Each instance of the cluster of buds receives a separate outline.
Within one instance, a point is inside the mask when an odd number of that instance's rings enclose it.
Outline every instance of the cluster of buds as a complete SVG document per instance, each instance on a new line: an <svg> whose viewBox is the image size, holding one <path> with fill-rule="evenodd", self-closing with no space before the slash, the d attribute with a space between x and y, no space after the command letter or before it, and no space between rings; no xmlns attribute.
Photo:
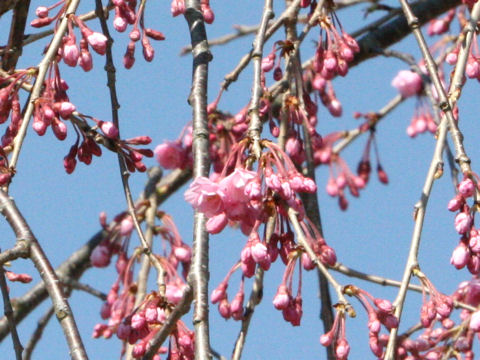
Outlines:
<svg viewBox="0 0 480 360"><path fill-rule="evenodd" d="M55 61L50 68L48 77L45 82L43 90L40 97L35 100L35 104L32 127L38 135L43 136L50 125L56 138L62 141L67 137L67 126L63 120L68 120L76 110L75 105L70 102L67 94L68 86L65 80L61 78L58 65Z"/></svg>
<svg viewBox="0 0 480 360"><path fill-rule="evenodd" d="M72 173L76 167L77 159L87 165L91 163L93 156L101 156L102 151L97 143L101 143L111 150L122 154L129 171L145 171L146 167L142 160L144 156L153 158L153 152L149 149L140 149L133 146L150 144L151 140L148 136L140 136L126 140L120 140L118 128L111 122L100 120L77 112L74 104L70 102L67 93L68 85L60 76L58 65L55 61L50 69L50 73L40 97L35 102L32 127L38 135L43 136L50 126L54 134L61 142L67 138L67 126L64 120L70 120L76 134L77 138L64 159L64 166L67 173ZM95 125L92 127L88 125L87 120L91 120ZM10 138L9 143L14 140Z"/></svg>
<svg viewBox="0 0 480 360"><path fill-rule="evenodd" d="M0 90L0 124L6 123L10 117L10 121L1 139L0 154L0 187L6 184L10 181L13 174L8 165L8 161L7 156L12 150L13 141L19 130L23 120L22 115L18 92L23 83L27 82L34 73L34 70L26 69L28 70L18 71L10 75L0 78L0 84L3 86Z"/></svg>
<svg viewBox="0 0 480 360"><path fill-rule="evenodd" d="M320 337L320 344L326 347L333 345L335 351L335 355L337 360L347 360L350 350L350 346L347 340L346 335L346 313L352 314L353 309L347 304L336 304L335 307L336 311L336 315L331 329Z"/></svg>
<svg viewBox="0 0 480 360"><path fill-rule="evenodd" d="M101 55L105 54L107 46L107 38L102 34L92 30L78 17L72 14L68 15L68 33L62 38L62 46L59 48L58 55L68 66L74 67L78 65L85 71L91 70L93 66L92 56L89 50L89 46L96 52ZM37 19L33 20L31 25L35 27L42 27L48 25L52 22L60 17L67 10L64 1L61 1L49 8L42 6L38 7L36 11ZM61 4L64 3L60 11L54 17L49 17L49 12L52 8ZM81 39L78 46L75 34L73 29L74 25L79 27L81 34Z"/></svg>
<svg viewBox="0 0 480 360"><path fill-rule="evenodd" d="M200 2L201 10L204 20L207 24L209 24L213 23L215 17L213 12L211 8L210 7L209 0L201 0ZM177 16L185 13L186 9L185 4L185 0L172 0L171 7L171 12L173 16Z"/></svg>
<svg viewBox="0 0 480 360"><path fill-rule="evenodd" d="M313 68L315 73L315 77L321 77L326 80L332 80L336 75L345 76L348 72L348 63L354 60L355 54L359 52L360 48L355 39L345 32L340 24L338 24L340 31L337 28L335 19L337 19L333 12L333 16L325 16L318 21L321 28L321 33L318 45L315 54L313 64ZM325 35L325 39L323 39L323 32Z"/></svg>
<svg viewBox="0 0 480 360"><path fill-rule="evenodd" d="M125 68L129 69L134 65L135 59L135 51L136 43L140 41L143 51L143 56L146 61L151 62L154 57L154 49L150 42L150 39L159 41L165 39L165 36L159 31L149 28L144 28L144 12L145 2L141 2L137 9L137 0L114 0L113 4L115 7L115 15L113 23L115 29L119 32L124 32L127 28L128 25L132 25L133 27L129 34L130 41L127 47L123 60Z"/></svg>
<svg viewBox="0 0 480 360"><path fill-rule="evenodd" d="M480 236L477 229L474 226L474 220L473 213L477 209L474 207L470 207L467 202L468 199L475 196L475 192L478 191L478 185L474 184L479 181L477 174L472 174L472 177L464 176L463 180L459 183L457 188L458 192L456 196L448 202L448 209L453 212L458 212L455 218L455 229L461 236L459 244L452 253L451 262L458 270L467 266L470 272L475 275L480 273Z"/></svg>
<svg viewBox="0 0 480 360"><path fill-rule="evenodd" d="M124 212L116 216L112 222L107 224L105 213L100 214L100 222L106 234L105 238L93 251L90 258L92 265L96 267L105 267L109 265L113 255L117 254L116 268L118 275L109 292L106 301L101 308L101 317L109 322L95 325L93 336L97 338L101 336L108 339L115 333L120 340L133 345L132 354L135 358L142 357L147 350L151 339L160 329L166 318L176 304L181 300L185 286L185 279L191 263L191 249L183 242L175 225L170 216L162 212L157 213L157 217L161 218L163 225L155 228L155 234L159 235L168 246L164 246L164 254L156 255L165 273L165 287L163 295L155 293L146 296L139 305L135 307L137 287L133 277L133 265L143 253L139 250L135 250L132 256L128 258L128 248L129 240L133 230L133 223L130 215ZM193 359L193 333L187 329L183 323L179 321L176 328L170 335L170 354L176 353L183 354L185 359ZM149 205L146 201L136 206L137 217L143 217ZM167 352L167 348L161 348L158 354ZM177 274L182 263L182 275Z"/></svg>
<svg viewBox="0 0 480 360"><path fill-rule="evenodd" d="M431 282L420 270L417 269L413 271L419 279L422 285L423 303L421 310L420 318L422 326L425 328L431 327L435 321L441 321L448 319L453 309L453 301L452 297L440 293Z"/></svg>
<svg viewBox="0 0 480 360"><path fill-rule="evenodd" d="M401 360L420 359L440 359L447 353L455 353L458 359L473 360L472 343L476 332L480 331L479 321L474 317L476 313L463 308L460 314L461 323L457 326L451 317L454 300L461 302L468 306L477 307L480 300L480 290L478 279L474 278L469 282L465 281L460 284L457 291L451 296L447 296L438 292L421 271L415 270L422 284L424 300L421 313L421 321L424 331L415 339L410 336L401 336L398 341L397 358ZM426 299L426 291L430 293L430 299Z"/></svg>
<svg viewBox="0 0 480 360"><path fill-rule="evenodd" d="M368 318L369 340L370 348L374 355L381 359L386 342L385 341L385 337L380 333L382 324L389 332L392 328L397 328L399 323L397 318L394 314L394 308L390 301L384 299L376 298L369 293L353 285L344 286L344 293L358 299L367 312Z"/></svg>
<svg viewBox="0 0 480 360"><path fill-rule="evenodd" d="M424 102L420 100L416 107L414 115L411 120L411 122L406 131L408 135L413 138L419 134L424 133L428 131L433 134L435 134L437 130L437 126L430 111L428 106Z"/></svg>

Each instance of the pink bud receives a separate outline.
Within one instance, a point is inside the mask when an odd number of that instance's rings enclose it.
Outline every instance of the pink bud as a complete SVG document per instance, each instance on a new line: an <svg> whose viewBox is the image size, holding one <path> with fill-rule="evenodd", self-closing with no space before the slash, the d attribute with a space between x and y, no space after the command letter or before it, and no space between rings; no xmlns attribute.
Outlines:
<svg viewBox="0 0 480 360"><path fill-rule="evenodd" d="M475 185L473 181L469 178L464 178L458 185L458 190L461 195L465 198L467 198L473 195L475 190Z"/></svg>
<svg viewBox="0 0 480 360"><path fill-rule="evenodd" d="M45 18L48 17L49 11L47 7L43 6L38 6L35 12L37 17L41 18Z"/></svg>
<svg viewBox="0 0 480 360"><path fill-rule="evenodd" d="M225 298L219 302L218 309L221 316L226 319L230 318L231 316L230 306L227 299Z"/></svg>
<svg viewBox="0 0 480 360"><path fill-rule="evenodd" d="M225 282L221 282L218 287L214 290L213 291L211 295L211 300L212 304L215 304L226 297L226 291L228 284Z"/></svg>
<svg viewBox="0 0 480 360"><path fill-rule="evenodd" d="M82 49L80 55L78 62L79 66L86 72L90 71L93 67L93 62L92 58L91 53L87 50Z"/></svg>
<svg viewBox="0 0 480 360"><path fill-rule="evenodd" d="M154 323L156 322L158 317L157 309L158 308L149 306L149 307L146 308L145 313L145 320L149 323Z"/></svg>
<svg viewBox="0 0 480 360"><path fill-rule="evenodd" d="M420 76L416 73L409 70L401 70L397 75L392 81L392 86L396 88L400 93L403 97L407 97L415 95L422 89L422 80Z"/></svg>
<svg viewBox="0 0 480 360"><path fill-rule="evenodd" d="M55 102L53 106L55 111L57 111L62 118L65 119L69 119L72 114L76 109L75 105L69 102L65 101L61 102Z"/></svg>
<svg viewBox="0 0 480 360"><path fill-rule="evenodd" d="M276 309L279 310L283 310L287 308L290 302L291 298L288 291L287 287L284 285L280 285L275 296L273 300L273 304Z"/></svg>
<svg viewBox="0 0 480 360"><path fill-rule="evenodd" d="M128 24L125 18L121 16L115 16L113 23L114 28L119 32L124 32L126 29Z"/></svg>
<svg viewBox="0 0 480 360"><path fill-rule="evenodd" d="M145 354L146 350L146 345L144 342L140 342L135 345L134 346L132 350L132 356L135 358L139 358L143 356Z"/></svg>
<svg viewBox="0 0 480 360"><path fill-rule="evenodd" d="M447 206L448 210L453 212L457 211L461 209L465 201L463 197L459 195L457 195L451 200L449 202Z"/></svg>
<svg viewBox="0 0 480 360"><path fill-rule="evenodd" d="M66 138L67 134L67 128L65 124L61 121L56 119L55 120L52 124L52 129L54 133L54 134L57 138L58 139L62 141Z"/></svg>
<svg viewBox="0 0 480 360"><path fill-rule="evenodd" d="M384 313L392 313L393 309L394 310L392 305L391 302L385 299L381 299L377 298L374 301L375 304L379 309L381 311Z"/></svg>
<svg viewBox="0 0 480 360"><path fill-rule="evenodd" d="M348 356L350 349L350 347L346 339L340 339L337 343L337 345L335 351L336 355L338 360L346 360Z"/></svg>
<svg viewBox="0 0 480 360"><path fill-rule="evenodd" d="M117 128L112 122L106 121L100 121L99 124L100 128L105 135L106 136L111 139L115 139L118 137L119 133L118 129Z"/></svg>
<svg viewBox="0 0 480 360"><path fill-rule="evenodd" d="M63 59L65 63L69 66L74 67L76 66L80 55L80 52L76 44L72 41L68 41L63 47Z"/></svg>
<svg viewBox="0 0 480 360"><path fill-rule="evenodd" d="M321 345L325 346L325 347L330 345L332 343L333 339L333 334L330 332L327 333L322 335L321 334L320 341Z"/></svg>
<svg viewBox="0 0 480 360"><path fill-rule="evenodd" d="M176 258L182 262L189 262L191 259L192 254L190 248L187 246L186 245L179 247L175 247L174 252Z"/></svg>
<svg viewBox="0 0 480 360"><path fill-rule="evenodd" d="M208 220L206 224L206 230L211 234L217 234L221 232L225 227L228 223L228 219L225 213L226 212L223 212L219 214L214 216L209 219Z"/></svg>
<svg viewBox="0 0 480 360"><path fill-rule="evenodd" d="M117 337L122 340L127 340L132 330L131 326L121 322L117 329Z"/></svg>
<svg viewBox="0 0 480 360"><path fill-rule="evenodd" d="M128 236L133 230L134 225L131 217L129 216L127 216L121 221L120 226L120 235L124 236Z"/></svg>
<svg viewBox="0 0 480 360"><path fill-rule="evenodd" d="M467 246L466 246L462 241L454 250L451 257L450 262L453 265L458 269L460 269L464 267L468 263L470 256Z"/></svg>
<svg viewBox="0 0 480 360"><path fill-rule="evenodd" d="M455 218L455 227L456 231L460 234L464 234L471 229L472 219L471 215L465 212L460 212Z"/></svg>
<svg viewBox="0 0 480 360"><path fill-rule="evenodd" d="M87 40L90 45L98 54L103 55L106 53L107 44L107 40L106 36L100 33L96 32L92 32L91 34L87 36Z"/></svg>
<svg viewBox="0 0 480 360"><path fill-rule="evenodd" d="M90 256L90 261L92 265L92 266L101 268L104 267L108 266L110 264L111 254L109 248L105 246L101 245L99 245L94 249Z"/></svg>

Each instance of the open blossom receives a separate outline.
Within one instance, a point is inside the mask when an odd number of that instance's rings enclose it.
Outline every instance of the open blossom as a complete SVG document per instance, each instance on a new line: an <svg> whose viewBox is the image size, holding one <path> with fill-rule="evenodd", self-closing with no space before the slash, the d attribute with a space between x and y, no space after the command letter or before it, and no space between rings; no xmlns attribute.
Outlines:
<svg viewBox="0 0 480 360"><path fill-rule="evenodd" d="M223 208L223 199L225 195L218 184L205 177L198 177L190 186L184 195L187 202L191 203L194 208L203 213L208 217L212 217L222 212Z"/></svg>
<svg viewBox="0 0 480 360"><path fill-rule="evenodd" d="M392 86L396 88L400 93L404 97L409 97L417 94L422 88L422 80L420 76L416 73L409 70L401 70L397 75L392 81Z"/></svg>

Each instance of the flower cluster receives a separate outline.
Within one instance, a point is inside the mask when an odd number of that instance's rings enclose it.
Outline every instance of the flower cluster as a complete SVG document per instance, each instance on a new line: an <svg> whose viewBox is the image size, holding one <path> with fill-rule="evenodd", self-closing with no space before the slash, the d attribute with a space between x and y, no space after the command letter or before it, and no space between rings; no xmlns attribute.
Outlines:
<svg viewBox="0 0 480 360"><path fill-rule="evenodd" d="M114 0L112 2L115 8L115 15L113 23L115 29L119 32L124 32L127 28L128 25L132 25L133 27L129 34L130 41L127 47L123 60L125 68L129 69L134 65L135 59L134 55L137 41L140 41L143 51L143 56L145 60L149 62L153 60L154 56L154 49L150 42L150 39L157 40L164 40L165 36L159 31L149 28L144 28L144 13L145 3L141 2L137 9L137 0Z"/></svg>
<svg viewBox="0 0 480 360"><path fill-rule="evenodd" d="M264 151L258 160L258 167L256 172L245 167L250 161L246 153L251 142L246 138L233 147L222 173L214 173L210 178L200 177L193 182L185 194L185 198L194 208L203 213L209 218L206 225L207 229L210 233L218 233L229 223L238 224L244 234L249 237L240 255L240 261L235 264L225 278L214 291L211 299L213 303L218 303L219 312L224 318L243 319L244 279L252 277L258 268L266 272L279 257L286 266L283 280L273 301L276 308L282 311L285 320L295 326L300 324L302 314L301 275L296 296L292 294L293 271L297 262L307 270L315 268L314 261L307 256L304 248L296 243L288 215L289 209L293 209L297 214L307 243L322 263L332 266L336 263L335 252L326 243L311 221L306 216L302 203L296 194L300 192L312 193L317 189L314 182L300 174L287 154L277 145L266 140L260 141ZM228 301L227 289L230 278L236 270L241 270L242 276L240 287L232 302ZM265 223L265 229L262 236L259 228ZM271 230L267 231L267 222Z"/></svg>
<svg viewBox="0 0 480 360"><path fill-rule="evenodd" d="M95 325L93 337L99 337L110 338L113 334L126 343L133 345L132 354L135 358L142 357L149 347L148 343L159 330L174 306L178 304L183 295L186 275L189 269L191 260L191 248L183 242L173 221L169 215L160 212L156 215L162 219L163 225L156 228L155 233L160 236L168 246L169 251L165 250L163 255L156 255L165 272L165 295L154 293L146 295L136 307L137 284L134 280L134 265L140 256L142 252L136 250L130 258L128 254L128 246L133 227L132 218L126 213L118 214L111 223L107 225L105 213L100 214L100 222L107 235L104 239L93 251L90 258L92 265L96 267L105 267L109 265L113 255L117 253L116 269L118 277L111 287L106 300L101 309L101 317L109 322ZM193 359L193 332L187 329L184 323L179 321L176 327L170 335L170 349L160 348L159 353L181 354L184 359ZM136 212L138 217L143 217L149 205L144 202L137 205ZM178 273L180 263L182 267L182 276Z"/></svg>
<svg viewBox="0 0 480 360"><path fill-rule="evenodd" d="M453 252L450 261L458 270L466 266L473 275L480 274L480 236L477 229L474 226L474 220L473 213L476 211L474 207L470 207L467 202L469 198L473 197L478 188L477 184L479 180L477 174L472 174L472 177L464 176L463 180L459 183L457 188L458 192L456 196L448 202L448 209L453 212L458 212L455 218L454 226L456 230L461 236L460 242Z"/></svg>

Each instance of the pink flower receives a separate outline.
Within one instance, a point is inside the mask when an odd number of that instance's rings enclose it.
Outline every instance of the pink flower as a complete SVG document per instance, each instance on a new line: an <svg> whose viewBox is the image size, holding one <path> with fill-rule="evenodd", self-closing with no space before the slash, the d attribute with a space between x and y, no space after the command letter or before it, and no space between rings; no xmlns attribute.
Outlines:
<svg viewBox="0 0 480 360"><path fill-rule="evenodd" d="M166 142L157 146L154 151L156 159L162 167L166 169L170 169L181 168L185 160L185 152L181 145L177 142Z"/></svg>
<svg viewBox="0 0 480 360"><path fill-rule="evenodd" d="M252 171L247 170L242 168L236 168L231 174L224 178L220 181L219 185L225 195L224 199L225 203L233 203L244 202L248 200L248 197L245 190L246 185L253 179L257 178L257 173Z"/></svg>
<svg viewBox="0 0 480 360"><path fill-rule="evenodd" d="M401 70L397 75L392 81L392 86L396 88L400 93L404 97L409 97L417 94L422 88L422 78L416 73L409 70Z"/></svg>
<svg viewBox="0 0 480 360"><path fill-rule="evenodd" d="M186 201L192 204L193 207L199 211L204 213L207 217L212 217L222 212L224 207L223 200L225 195L218 184L205 177L197 177L194 181L184 195Z"/></svg>

